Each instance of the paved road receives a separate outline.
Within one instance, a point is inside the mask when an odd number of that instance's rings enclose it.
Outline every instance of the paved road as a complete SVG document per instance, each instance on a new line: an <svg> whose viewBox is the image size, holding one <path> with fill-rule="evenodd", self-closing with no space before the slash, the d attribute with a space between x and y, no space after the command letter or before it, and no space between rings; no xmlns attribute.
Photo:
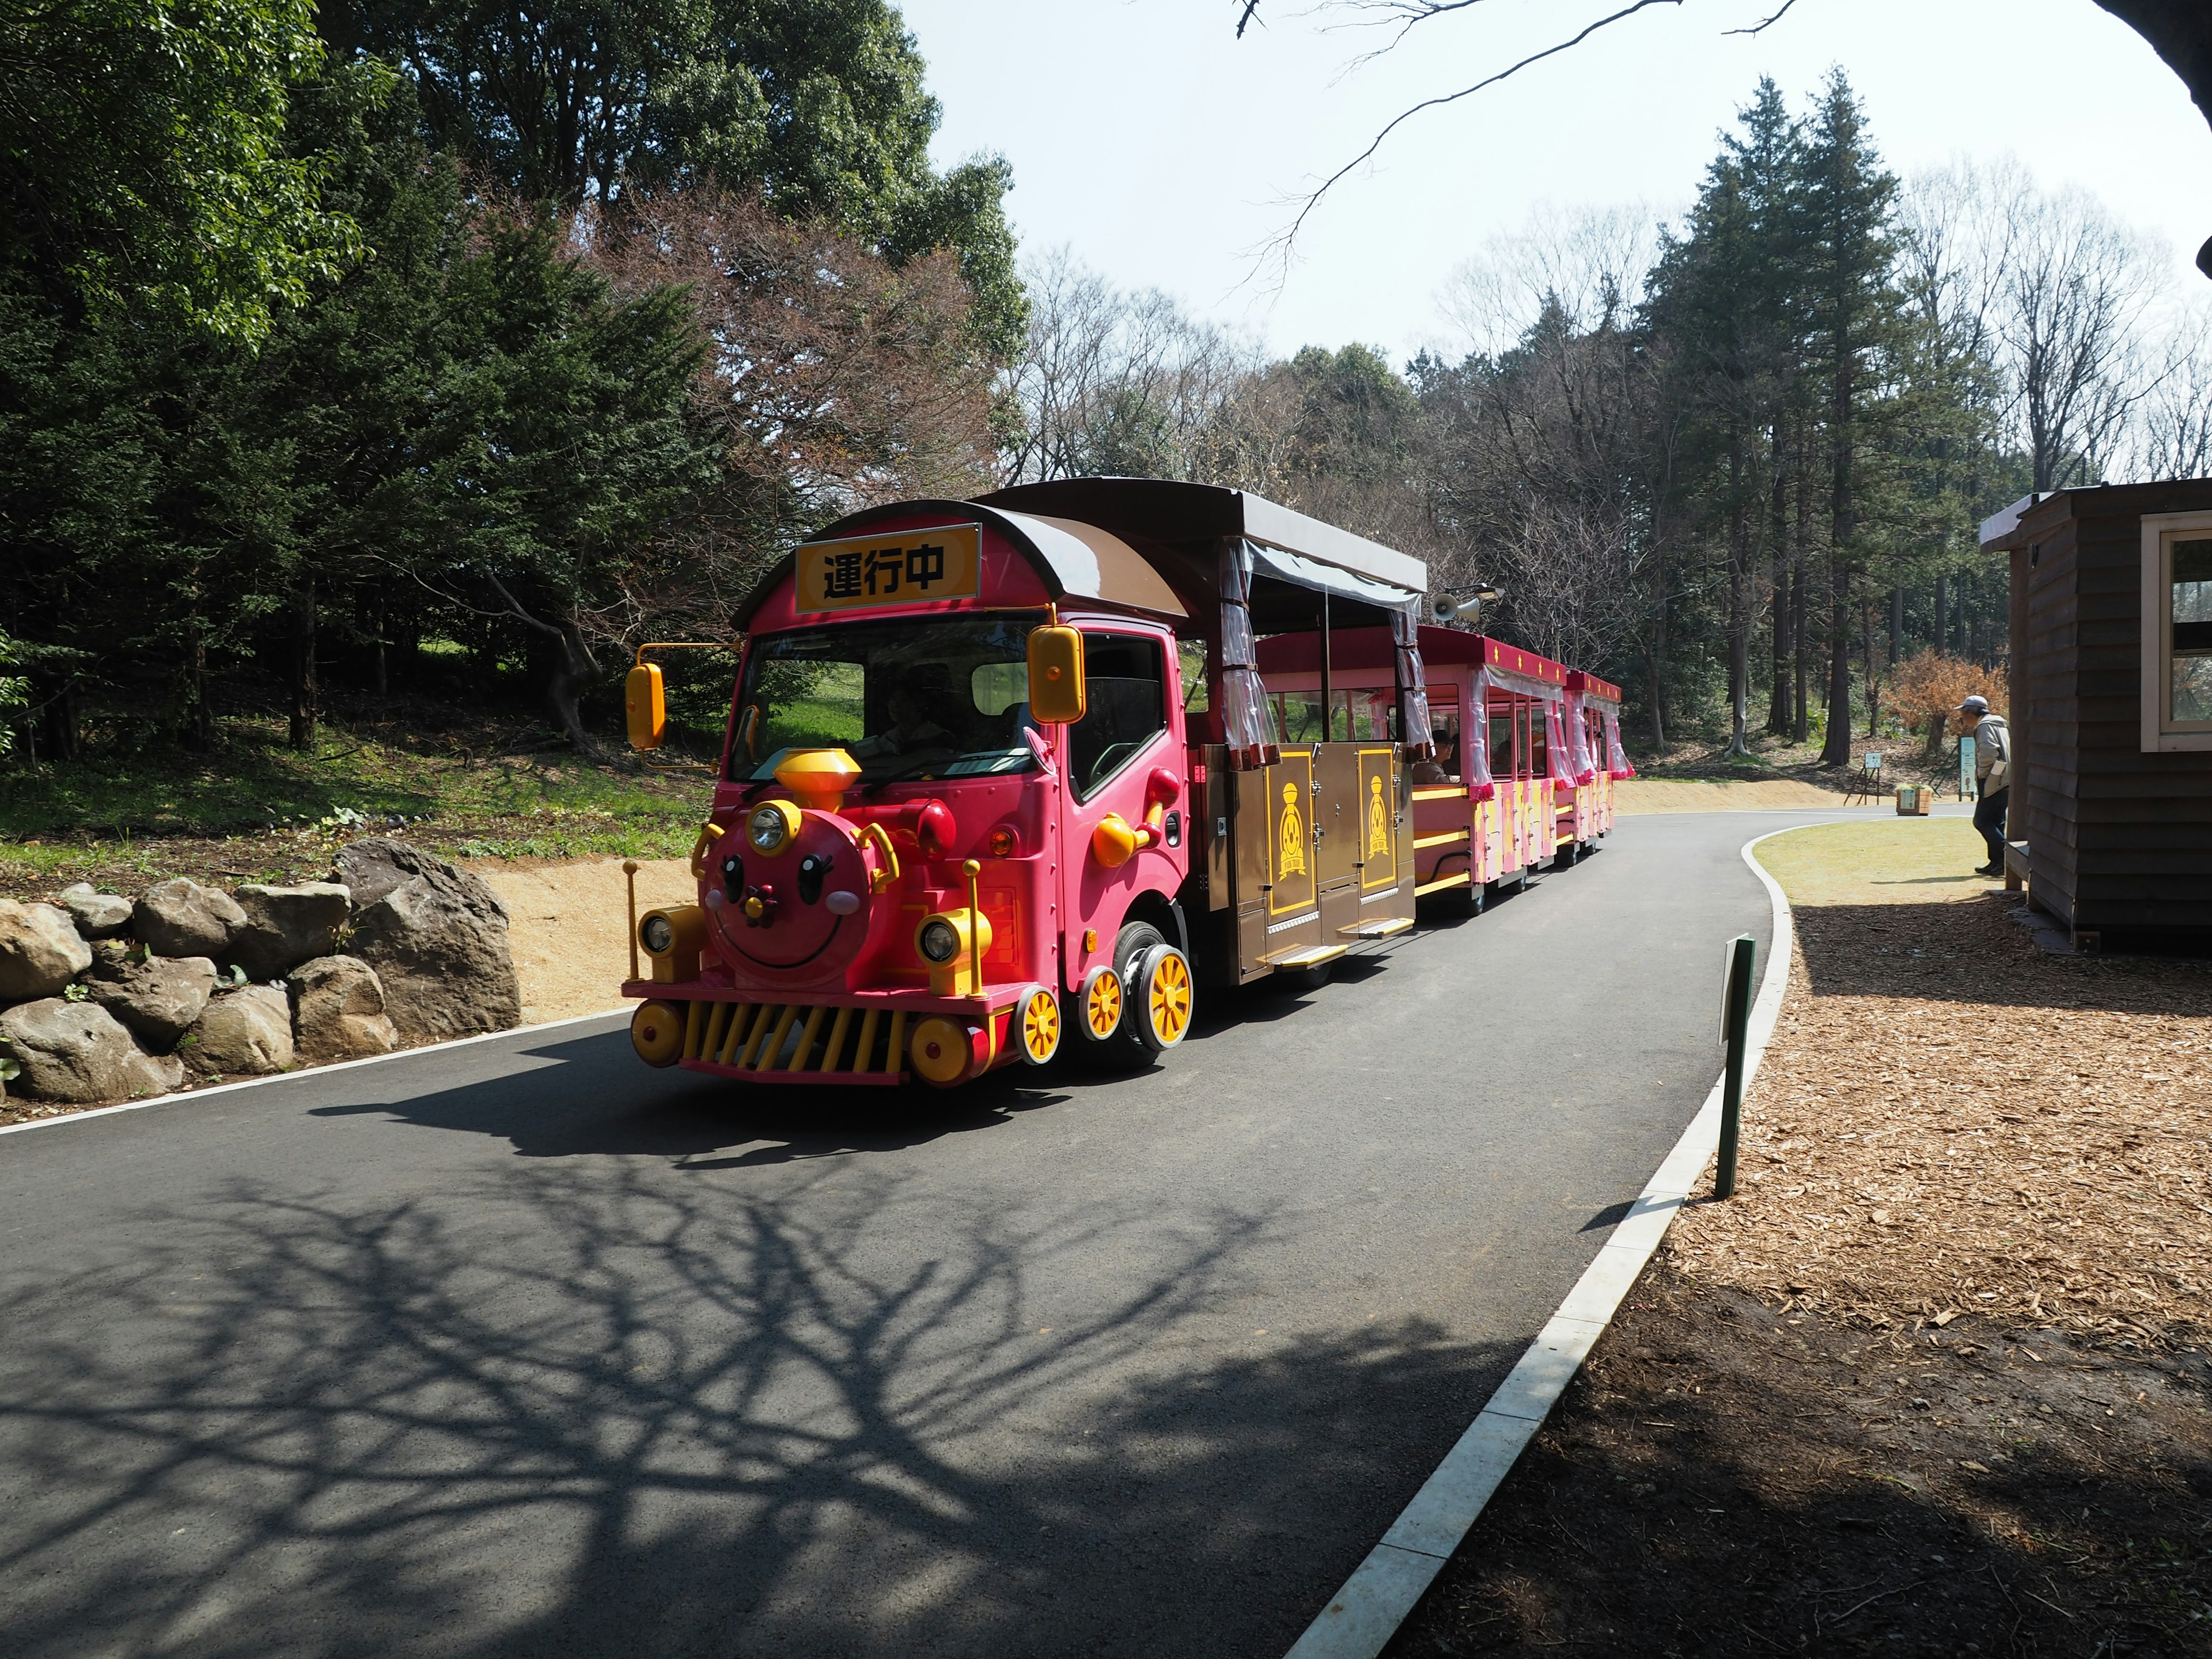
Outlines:
<svg viewBox="0 0 2212 1659"><path fill-rule="evenodd" d="M996 1079L951 1097L751 1092L636 1066L615 1018L0 1139L0 1650L45 1655L1278 1655L1388 1524L1591 1257L1711 1084L1721 938L1770 922L1738 847L1796 816L1739 813L1626 819L1601 854L1466 923L1428 928L1313 994L1224 997L1169 1066L1130 1080Z"/></svg>

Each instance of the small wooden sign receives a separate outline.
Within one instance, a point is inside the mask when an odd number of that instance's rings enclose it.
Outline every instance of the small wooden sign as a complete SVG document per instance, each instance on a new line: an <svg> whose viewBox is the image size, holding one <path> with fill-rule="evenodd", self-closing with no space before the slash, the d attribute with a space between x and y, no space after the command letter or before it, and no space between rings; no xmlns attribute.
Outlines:
<svg viewBox="0 0 2212 1659"><path fill-rule="evenodd" d="M981 525L967 524L800 545L795 553L797 611L804 614L916 605L979 596Z"/></svg>

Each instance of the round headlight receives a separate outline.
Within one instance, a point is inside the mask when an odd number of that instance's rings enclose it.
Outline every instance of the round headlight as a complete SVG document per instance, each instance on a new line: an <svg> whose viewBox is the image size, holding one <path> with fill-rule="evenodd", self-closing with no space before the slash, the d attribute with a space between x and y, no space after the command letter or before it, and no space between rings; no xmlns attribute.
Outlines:
<svg viewBox="0 0 2212 1659"><path fill-rule="evenodd" d="M647 917L640 926L641 942L648 953L658 955L666 952L674 942L674 928L665 915L654 914Z"/></svg>
<svg viewBox="0 0 2212 1659"><path fill-rule="evenodd" d="M750 815L747 823L747 837L755 849L765 855L772 855L781 851L793 833L783 802L771 801L758 807Z"/></svg>
<svg viewBox="0 0 2212 1659"><path fill-rule="evenodd" d="M921 954L930 962L939 964L951 961L958 952L960 946L959 933L951 923L942 918L933 918L924 924L919 933L918 944Z"/></svg>

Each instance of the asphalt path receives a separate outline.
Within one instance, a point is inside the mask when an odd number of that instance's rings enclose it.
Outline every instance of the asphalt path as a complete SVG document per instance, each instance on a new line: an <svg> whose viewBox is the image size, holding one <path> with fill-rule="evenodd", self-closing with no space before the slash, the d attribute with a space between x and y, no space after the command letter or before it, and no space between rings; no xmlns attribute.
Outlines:
<svg viewBox="0 0 2212 1659"><path fill-rule="evenodd" d="M1004 1073L951 1095L750 1089L638 1066L616 1017L0 1138L0 1648L10 1655L1279 1655L1374 1543L1588 1263L1711 1086L1723 938L1770 933L1768 902L1738 854L1750 836L1836 814L1722 813L1626 818L1599 854L1466 921L1425 927L1313 993L1216 995L1170 1063L1133 1079Z"/></svg>

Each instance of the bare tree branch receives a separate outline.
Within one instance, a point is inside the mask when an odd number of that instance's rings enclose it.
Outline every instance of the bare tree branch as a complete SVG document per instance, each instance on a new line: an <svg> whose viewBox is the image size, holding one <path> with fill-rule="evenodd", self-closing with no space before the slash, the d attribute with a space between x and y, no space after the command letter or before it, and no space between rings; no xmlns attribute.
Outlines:
<svg viewBox="0 0 2212 1659"><path fill-rule="evenodd" d="M1796 3L1797 0L1784 0L1784 3L1776 12L1753 27L1724 31L1723 35L1757 35L1781 20Z"/></svg>
<svg viewBox="0 0 2212 1659"><path fill-rule="evenodd" d="M1262 259L1288 266L1298 235L1309 216L1334 186L1374 156L1383 143L1400 125L1425 111L1447 106L1496 84L1533 64L1571 49L1600 30L1656 4L1681 5L1684 0L1633 0L1630 5L1592 22L1571 38L1526 58L1457 92L1425 100L1401 112L1384 125L1365 149L1304 198L1291 226L1261 246ZM1474 3L1480 0L1413 0L1424 9L1409 23Z"/></svg>

